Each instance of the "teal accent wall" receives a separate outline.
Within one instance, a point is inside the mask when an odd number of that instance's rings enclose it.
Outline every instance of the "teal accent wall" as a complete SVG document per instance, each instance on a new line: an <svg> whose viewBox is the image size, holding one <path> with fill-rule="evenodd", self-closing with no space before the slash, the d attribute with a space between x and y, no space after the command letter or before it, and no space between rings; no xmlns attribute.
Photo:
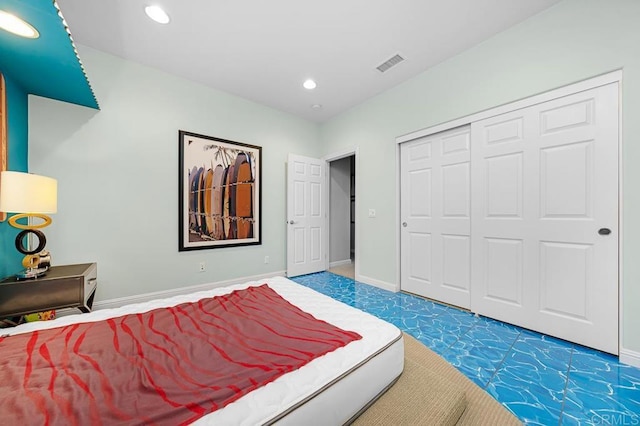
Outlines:
<svg viewBox="0 0 640 426"><path fill-rule="evenodd" d="M0 0L3 9L25 20L39 30L40 37L36 39L29 39L16 36L6 31L0 31L0 66L5 74L11 75L15 83L21 86L26 93L98 109L98 104L75 50L58 9L52 0Z"/></svg>
<svg viewBox="0 0 640 426"><path fill-rule="evenodd" d="M9 75L4 74L5 80L7 108L8 143L7 149L8 153L8 169L16 171L27 171L28 163L28 102L27 93ZM15 249L14 242L18 230L11 227L6 221L0 223L0 279L4 278L17 272L22 269L21 263L22 255Z"/></svg>
<svg viewBox="0 0 640 426"><path fill-rule="evenodd" d="M62 18L55 4L50 0L1 0L3 10L16 14L32 24L40 31L40 37L36 39L25 39L4 31L0 31L0 71L5 77L7 96L8 136L8 169L16 171L28 171L28 95L32 94L98 109L98 105L86 75L78 58ZM18 230L4 222L0 222L0 279L20 271L22 255L15 249L14 240Z"/></svg>

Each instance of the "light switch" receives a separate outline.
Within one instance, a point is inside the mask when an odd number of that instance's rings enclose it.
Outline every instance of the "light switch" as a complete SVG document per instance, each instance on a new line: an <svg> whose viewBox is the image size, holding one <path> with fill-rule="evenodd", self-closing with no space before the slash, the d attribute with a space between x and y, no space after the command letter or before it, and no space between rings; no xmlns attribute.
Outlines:
<svg viewBox="0 0 640 426"><path fill-rule="evenodd" d="M376 210L374 209L369 209L368 213L368 217L371 218L375 218L376 216Z"/></svg>

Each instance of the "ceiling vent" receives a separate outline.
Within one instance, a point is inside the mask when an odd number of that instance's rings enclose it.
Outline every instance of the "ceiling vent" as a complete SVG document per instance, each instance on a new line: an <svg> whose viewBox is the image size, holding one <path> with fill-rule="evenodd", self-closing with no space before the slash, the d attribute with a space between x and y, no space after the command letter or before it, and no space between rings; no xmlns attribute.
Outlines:
<svg viewBox="0 0 640 426"><path fill-rule="evenodd" d="M398 54L395 55L377 67L378 70L383 73L404 60L404 58Z"/></svg>

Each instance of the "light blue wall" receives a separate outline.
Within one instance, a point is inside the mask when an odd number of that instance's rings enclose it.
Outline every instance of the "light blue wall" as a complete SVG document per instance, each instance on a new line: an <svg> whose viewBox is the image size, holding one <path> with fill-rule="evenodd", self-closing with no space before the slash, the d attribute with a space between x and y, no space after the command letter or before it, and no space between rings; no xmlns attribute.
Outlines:
<svg viewBox="0 0 640 426"><path fill-rule="evenodd" d="M47 231L47 247L51 251L53 265L97 261L99 282L96 300L104 300L285 270L285 226L286 162L288 153L318 157L321 153L318 125L199 84L91 49L79 46L81 56L101 107L99 111L38 97L30 97L29 114L30 171L58 179L58 211ZM178 252L178 130L182 130L262 146L262 245L186 252ZM200 261L206 262L206 272L197 272ZM269 256L269 264L264 263L265 256Z"/></svg>
<svg viewBox="0 0 640 426"><path fill-rule="evenodd" d="M359 207L357 218L361 227L359 266L362 275L393 284L397 282L396 203L397 188L395 179L396 137L614 70L623 69L622 101L623 175L623 266L622 283L624 348L640 352L640 220L640 119L640 0L565 0L559 4L390 90L344 113L322 126L321 136L326 154L355 146L359 147L358 191ZM370 207L377 209L377 218L368 219L366 212Z"/></svg>
<svg viewBox="0 0 640 426"><path fill-rule="evenodd" d="M28 135L28 95L13 80L11 76L4 74L6 91L8 138L7 142L8 160L8 169L16 171L27 171ZM14 243L15 237L19 231L5 222L0 223L0 279L22 270L21 262L22 256L15 248Z"/></svg>

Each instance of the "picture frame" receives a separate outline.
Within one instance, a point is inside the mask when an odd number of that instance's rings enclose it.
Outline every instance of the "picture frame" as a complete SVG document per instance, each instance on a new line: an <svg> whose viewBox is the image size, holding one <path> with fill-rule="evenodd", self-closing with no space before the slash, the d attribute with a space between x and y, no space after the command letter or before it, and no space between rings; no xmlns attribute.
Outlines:
<svg viewBox="0 0 640 426"><path fill-rule="evenodd" d="M6 92L4 76L0 72L0 171L6 171L8 159L7 158L7 114ZM0 212L0 222L6 221L8 215L4 212Z"/></svg>
<svg viewBox="0 0 640 426"><path fill-rule="evenodd" d="M262 147L179 130L179 212L178 216L179 228L179 251L198 250L261 244L261 189Z"/></svg>

